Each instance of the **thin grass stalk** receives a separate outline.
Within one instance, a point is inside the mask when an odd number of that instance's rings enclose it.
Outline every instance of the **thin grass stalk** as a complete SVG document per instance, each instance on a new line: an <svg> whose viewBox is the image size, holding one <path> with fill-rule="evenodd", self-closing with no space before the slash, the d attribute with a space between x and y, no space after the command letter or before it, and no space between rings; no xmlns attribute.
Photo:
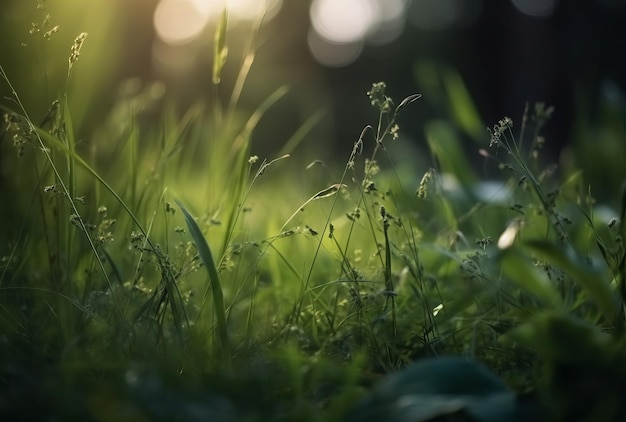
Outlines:
<svg viewBox="0 0 626 422"><path fill-rule="evenodd" d="M252 332L253 320L255 312L256 294L258 289L259 279L258 274L255 274L252 286L252 291L250 295L250 301L246 317L245 334L244 338L246 342L246 346L248 346L251 338L252 338Z"/></svg>
<svg viewBox="0 0 626 422"><path fill-rule="evenodd" d="M134 119L130 119L129 138L129 150L130 152L128 158L128 171L130 183L130 202L134 208L139 210L137 200L137 183L139 179L137 172L138 171L137 154L138 143L137 136L137 130ZM131 113L135 113L131 111Z"/></svg>
<svg viewBox="0 0 626 422"><path fill-rule="evenodd" d="M224 6L218 23L215 29L213 44L213 57L212 80L211 89L213 96L213 102L212 106L213 116L216 128L220 127L223 120L223 108L220 99L220 92L221 74L227 59L228 53L228 48L226 44L226 35L228 24L228 8ZM217 130L212 136L217 137Z"/></svg>
<svg viewBox="0 0 626 422"><path fill-rule="evenodd" d="M250 190L250 188L242 198L242 194L245 184L245 177L247 169L246 163L249 152L249 141L252 131L257 125L262 116L277 102L287 93L288 88L284 85L277 89L267 98L262 103L249 118L244 127L233 143L232 150L236 151L234 167L229 167L240 169L236 173L235 180L231 185L235 185L236 191L223 192L230 197L235 199L233 205L229 213L225 233L220 252L220 256L223 258L234 233L234 229L243 209L245 200ZM288 156L283 156L273 160L270 164L274 162Z"/></svg>
<svg viewBox="0 0 626 422"><path fill-rule="evenodd" d="M395 293L392 279L391 262L391 254L389 238L388 234L389 224L385 209L381 207L381 214L383 218L383 228L385 240L385 264L384 269L385 287L386 291L385 293L387 302L391 301L392 323L392 334L395 339L397 335L397 325L395 301Z"/></svg>
<svg viewBox="0 0 626 422"><path fill-rule="evenodd" d="M65 144L69 151L76 153L76 147L74 134L74 130L71 117L67 95L65 95L62 104L62 120L63 130L61 131ZM72 201L77 197L76 178L76 163L71 154L66 156L68 177L68 187L69 197ZM65 231L64 235L67 249L66 253L67 257L66 262L66 275L71 274L72 266L71 260L73 244L73 233L72 226L66 222L64 225Z"/></svg>
<svg viewBox="0 0 626 422"><path fill-rule="evenodd" d="M71 195L69 189L63 181L59 172L52 159L50 152L46 147L43 140L45 138L50 141L55 146L73 157L80 164L90 168L74 151L69 150L63 142L57 139L46 131L34 125L23 105L17 93L9 79L3 67L0 64L0 75L8 85L15 100L30 128L37 138L41 149L50 165L56 179L61 186L61 190L67 198L72 212L78 217L77 222L79 227L85 236L89 244L90 248L95 255L102 273L111 292L116 309L121 314L122 312L114 294L111 282L89 233L82 218L81 218L74 199Z"/></svg>
<svg viewBox="0 0 626 422"><path fill-rule="evenodd" d="M308 285L312 276L315 263L323 242L323 237L330 225L332 213L335 208L337 200L336 196L333 201L320 236L307 276L304 283L302 292L294 308L294 313L290 316L289 320L296 324L298 323L304 297L303 293L308 289ZM347 177L348 172L354 165L354 161L358 155L362 152L363 144L363 137L367 131L372 127L368 125L363 130L358 140L354 144L347 163L343 170L343 172L339 183L333 186L345 186L344 183ZM353 224L351 226L350 233L351 233ZM294 217L295 213L290 218L290 219ZM341 279L341 273L339 277Z"/></svg>
<svg viewBox="0 0 626 422"><path fill-rule="evenodd" d="M262 12L258 14L257 19L254 20L250 34L245 47L243 51L244 59L236 79L231 95L229 103L229 116L233 116L244 86L256 56L256 51L258 47L254 44L259 39L258 34L265 18L267 11L267 7ZM264 2L259 2L260 7L264 6Z"/></svg>
<svg viewBox="0 0 626 422"><path fill-rule="evenodd" d="M389 110L385 106L381 106L378 118L378 121L375 133L375 142L374 149L370 157L370 162L374 162L380 148L385 150L383 142L386 137L391 134L399 113L405 106L414 102L421 98L421 94L412 94L402 100L398 106L396 107L385 125L384 122L384 116L388 114ZM372 221L372 217L370 213L369 207L364 207L366 214L367 214L371 232L375 243L377 243L376 232ZM363 130L358 140L355 144L355 149L360 145L361 150L363 147L363 139L368 130L374 129L368 124ZM348 250L349 245L354 228L355 222L353 221L350 225L348 236L343 250ZM357 203L357 207L360 207L362 203L366 201L364 189L360 185L360 194ZM353 154L348 162L353 164L346 166L354 169L355 150L353 150ZM356 173L353 179L358 180ZM365 177L370 177L366 173ZM382 257L380 257L383 267Z"/></svg>

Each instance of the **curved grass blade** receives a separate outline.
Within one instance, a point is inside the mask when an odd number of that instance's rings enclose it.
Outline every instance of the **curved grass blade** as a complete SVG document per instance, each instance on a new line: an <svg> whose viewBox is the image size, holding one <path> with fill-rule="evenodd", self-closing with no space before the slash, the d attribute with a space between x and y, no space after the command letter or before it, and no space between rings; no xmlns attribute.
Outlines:
<svg viewBox="0 0 626 422"><path fill-rule="evenodd" d="M219 276L211 250L197 223L188 211L179 200L175 199L175 201L182 211L188 228L193 241L196 246L200 258L209 276L209 285L212 291L218 334L218 349L222 352L227 352L223 355L227 356L229 348L227 331L226 326L226 318L223 294L220 283ZM207 296L209 287L207 287L204 298Z"/></svg>

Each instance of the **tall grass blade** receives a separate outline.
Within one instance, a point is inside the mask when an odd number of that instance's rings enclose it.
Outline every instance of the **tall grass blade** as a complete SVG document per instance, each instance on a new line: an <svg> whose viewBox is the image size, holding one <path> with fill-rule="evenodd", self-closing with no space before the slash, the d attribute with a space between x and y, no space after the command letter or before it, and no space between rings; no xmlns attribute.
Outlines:
<svg viewBox="0 0 626 422"><path fill-rule="evenodd" d="M203 299L208 295L208 289L210 288L212 292L214 306L217 325L219 344L218 342L220 352L224 353L224 356L228 356L229 348L229 344L226 323L226 317L223 294L216 265L210 248L199 226L189 212L179 200L174 200L182 211L191 236L195 244L202 262L206 269L209 276L209 283Z"/></svg>
<svg viewBox="0 0 626 422"><path fill-rule="evenodd" d="M49 164L61 189L66 196L71 209L74 214L79 217L77 220L79 227L86 238L114 299L115 306L121 315L122 311L115 297L111 282L105 269L102 261L91 236L77 208L75 198L72 194L63 180L55 164L50 151L45 146L44 139L49 140L57 148L68 154L68 161L73 167L77 163L83 165L95 175L97 174L76 152L72 141L72 148L68 148L68 145L42 128L35 125L27 112L3 67L0 64L0 76L6 83L10 89L13 95L13 99L19 108L28 125L30 130L34 133L38 141L39 145ZM69 112L66 118L66 125L69 120ZM111 190L118 199L119 197L116 193ZM2 109L7 109L3 105ZM98 178L103 182L105 180Z"/></svg>
<svg viewBox="0 0 626 422"><path fill-rule="evenodd" d="M430 150L439 163L441 173L447 173L455 176L462 186L468 188L476 183L477 179L476 175L468 161L460 139L451 127L446 123L442 121L435 121L429 123L426 128L427 140Z"/></svg>
<svg viewBox="0 0 626 422"><path fill-rule="evenodd" d="M471 98L471 96L461 76L457 71L448 68L442 73L442 81L448 97L448 103L450 111L456 122L466 134L477 140L481 140L485 138L485 126L480 117L477 109Z"/></svg>
<svg viewBox="0 0 626 422"><path fill-rule="evenodd" d="M313 128L317 126L325 115L325 110L320 109L307 118L307 119L290 138L284 145L281 149L278 155L291 154L297 147L305 138Z"/></svg>
<svg viewBox="0 0 626 422"><path fill-rule="evenodd" d="M216 29L214 43L214 56L212 80L215 85L219 84L221 80L221 73L226 61L228 53L228 49L226 45L226 31L228 23L228 12L225 6L221 15L220 21Z"/></svg>
<svg viewBox="0 0 626 422"><path fill-rule="evenodd" d="M248 195L243 193L247 179L247 168L249 152L249 140L253 130L266 112L270 108L287 93L288 88L283 85L273 92L255 111L250 117L241 131L233 143L232 148L235 153L235 158L228 168L236 170L231 172L231 180L229 184L232 188L227 194L232 198L237 198L228 212L228 216L225 234L220 252L222 257L225 253L232 238L233 232L243 207L244 199L241 194Z"/></svg>
<svg viewBox="0 0 626 422"><path fill-rule="evenodd" d="M76 149L73 125L67 98L66 96L63 101L62 123L63 125L63 136L67 147L70 152L76 153ZM71 202L77 197L76 177L76 162L71 153L66 156L67 164L68 188ZM68 260L66 262L67 266L66 270L69 275L72 270L72 264L69 258L72 254L73 242L73 231L71 226L65 223L65 234Z"/></svg>
<svg viewBox="0 0 626 422"><path fill-rule="evenodd" d="M397 335L397 322L396 317L395 296L394 298L395 293L392 279L391 262L391 255L390 244L388 234L389 224L387 219L383 215L384 221L385 253L385 266L384 270L385 286L387 296L387 300L391 300L392 324L392 331L394 339Z"/></svg>

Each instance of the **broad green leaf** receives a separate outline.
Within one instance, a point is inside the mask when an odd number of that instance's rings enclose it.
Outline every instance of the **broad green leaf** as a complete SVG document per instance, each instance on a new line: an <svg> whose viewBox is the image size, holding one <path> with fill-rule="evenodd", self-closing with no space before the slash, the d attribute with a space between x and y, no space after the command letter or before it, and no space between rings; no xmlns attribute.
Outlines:
<svg viewBox="0 0 626 422"><path fill-rule="evenodd" d="M500 422L535 420L538 416L538 409L531 403L521 403L514 393L508 390L506 384L486 367L476 361L455 357L441 357L422 360L391 376L374 389L372 393L358 403L349 417L349 421L360 421L425 422L439 420Z"/></svg>

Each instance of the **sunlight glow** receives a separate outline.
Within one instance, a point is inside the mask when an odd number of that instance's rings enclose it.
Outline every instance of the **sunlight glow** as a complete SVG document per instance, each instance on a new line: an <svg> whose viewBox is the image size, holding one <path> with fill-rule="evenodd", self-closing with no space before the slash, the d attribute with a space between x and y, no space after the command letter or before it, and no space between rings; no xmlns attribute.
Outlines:
<svg viewBox="0 0 626 422"><path fill-rule="evenodd" d="M310 7L311 30L308 37L308 42L311 53L318 62L327 66L345 66L356 60L363 50L364 43L383 44L393 41L400 35L404 27L407 0L313 0Z"/></svg>
<svg viewBox="0 0 626 422"><path fill-rule="evenodd" d="M316 32L311 30L308 35L308 44L311 53L318 63L328 67L341 67L346 66L354 62L359 56L363 49L363 42L359 41L350 43L334 43L322 37Z"/></svg>
<svg viewBox="0 0 626 422"><path fill-rule="evenodd" d="M370 28L375 22L375 18L379 12L376 1L367 0L314 0L310 7L311 22L314 29L320 36L334 43L351 43L363 39Z"/></svg>
<svg viewBox="0 0 626 422"><path fill-rule="evenodd" d="M279 11L282 5L282 0L160 0L156 8L153 19L156 32L159 38L168 45L178 45L185 44L198 38L208 23L216 21L220 16L226 6L229 14L229 21L234 22L242 21L247 22L253 21L263 16L265 21L272 19Z"/></svg>
<svg viewBox="0 0 626 422"><path fill-rule="evenodd" d="M405 20L406 4L404 0L387 0L383 2L379 2L380 8L378 19L368 33L367 40L374 44L385 44L390 42L399 37L404 28Z"/></svg>
<svg viewBox="0 0 626 422"><path fill-rule="evenodd" d="M214 20L218 18L226 5L229 12L229 17L235 20L248 21L252 21L258 18L262 13L266 12L265 19L270 19L276 15L282 6L282 0L188 0L209 20Z"/></svg>
<svg viewBox="0 0 626 422"><path fill-rule="evenodd" d="M188 0L162 0L157 6L154 15L154 24L157 34L161 40L168 44L179 45L190 41L198 36L204 28L206 24L206 20L199 14L197 9Z"/></svg>

